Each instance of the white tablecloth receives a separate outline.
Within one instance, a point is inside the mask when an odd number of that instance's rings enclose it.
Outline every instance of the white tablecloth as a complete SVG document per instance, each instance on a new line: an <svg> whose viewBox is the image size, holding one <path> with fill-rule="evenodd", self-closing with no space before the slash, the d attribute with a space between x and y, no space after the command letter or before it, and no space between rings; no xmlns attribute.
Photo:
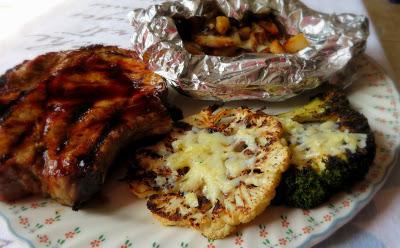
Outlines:
<svg viewBox="0 0 400 248"><path fill-rule="evenodd" d="M67 49L95 43L115 44L124 47L129 47L129 26L126 20L126 14L130 8L147 5L151 0L122 0L118 1L106 0L38 0L34 1L22 0L0 0L0 74L25 59L31 58L45 51ZM398 162L384 186L367 206L349 223L340 229L327 240L316 246L321 247L359 248L391 247L400 247L400 166ZM326 12L349 12L368 15L361 0L339 0L335 1L303 0L312 8ZM371 33L368 43L367 54L372 57L392 76L391 70L372 24L370 29ZM3 220L0 220L0 247L20 247L13 236L7 229ZM94 14L89 11L94 6L102 10Z"/></svg>

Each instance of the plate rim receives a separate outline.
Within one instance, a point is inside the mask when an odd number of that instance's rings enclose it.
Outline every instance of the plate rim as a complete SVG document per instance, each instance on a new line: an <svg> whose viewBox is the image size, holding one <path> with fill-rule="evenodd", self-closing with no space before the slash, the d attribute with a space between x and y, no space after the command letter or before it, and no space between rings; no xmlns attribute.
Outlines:
<svg viewBox="0 0 400 248"><path fill-rule="evenodd" d="M25 243L28 247L33 248L35 247L32 241L22 235L18 234L18 232L14 230L15 229L11 226L11 222L9 218L1 211L0 210L0 215L1 219L5 222L6 225L4 226L6 227L8 232L9 232L21 242Z"/></svg>

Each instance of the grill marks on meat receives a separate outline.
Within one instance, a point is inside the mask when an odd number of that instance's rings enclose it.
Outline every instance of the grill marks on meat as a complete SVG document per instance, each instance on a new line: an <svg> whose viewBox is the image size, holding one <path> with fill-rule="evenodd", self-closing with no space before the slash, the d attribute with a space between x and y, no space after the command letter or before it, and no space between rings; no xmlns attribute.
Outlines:
<svg viewBox="0 0 400 248"><path fill-rule="evenodd" d="M40 84L37 88L33 90L22 99L21 99L20 103L14 106L10 106L10 111L8 115L1 120L0 127L0 157L3 162L8 156L9 158L13 148L19 144L24 141L25 137L32 133L33 127L37 121L43 115L45 111L43 105L45 101L46 97L46 89L44 84Z"/></svg>
<svg viewBox="0 0 400 248"><path fill-rule="evenodd" d="M45 84L40 84L37 88L33 89L16 104L10 107L8 116L1 120L0 127L0 174L10 174L10 180L14 180L19 181L19 185L21 194L26 194L28 190L33 193L39 193L41 189L40 183L35 174L37 174L40 162L36 156L37 151L41 149L37 146L40 142L42 129L42 117L45 113L44 105L46 98L46 89ZM19 195L11 195L4 198L17 198Z"/></svg>
<svg viewBox="0 0 400 248"><path fill-rule="evenodd" d="M108 169L123 146L131 142L147 136L158 135L169 131L171 124L170 118L162 102L166 89L163 79L149 71L143 63L136 59L131 52L113 47L93 46L73 51L46 54L18 66L1 77L4 82L0 87L0 199L15 199L27 194L41 192L45 195L49 195L61 203L77 207L99 189L105 178ZM18 190L10 190L10 184L18 185Z"/></svg>

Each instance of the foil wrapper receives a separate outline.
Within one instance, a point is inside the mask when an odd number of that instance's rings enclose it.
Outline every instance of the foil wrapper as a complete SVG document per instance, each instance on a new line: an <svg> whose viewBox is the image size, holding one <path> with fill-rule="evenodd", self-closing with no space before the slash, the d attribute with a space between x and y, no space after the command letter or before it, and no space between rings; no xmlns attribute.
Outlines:
<svg viewBox="0 0 400 248"><path fill-rule="evenodd" d="M309 8L300 1L293 0L182 0L173 2L166 2L151 6L146 9L135 9L128 14L133 30L131 41L133 50L148 63L150 68L166 79L168 83L182 93L199 99L228 101L232 100L253 99L272 101L281 101L297 95L306 90L315 88L325 82L345 87L350 84L355 75L345 76L354 73L346 68L350 61L365 50L369 29L368 19L364 16L351 14L326 14L315 11ZM172 16L178 15L187 18L195 16L208 16L214 8L219 8L228 16L240 20L247 11L257 14L273 13L289 35L303 33L310 42L310 46L295 54L270 54L248 53L233 57L224 57L204 55L193 55L186 51Z"/></svg>

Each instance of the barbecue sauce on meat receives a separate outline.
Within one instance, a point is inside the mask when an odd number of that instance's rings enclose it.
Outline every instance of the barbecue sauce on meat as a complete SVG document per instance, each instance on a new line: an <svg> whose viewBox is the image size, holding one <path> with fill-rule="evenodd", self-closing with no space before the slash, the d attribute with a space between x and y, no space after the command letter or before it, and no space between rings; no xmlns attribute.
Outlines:
<svg viewBox="0 0 400 248"><path fill-rule="evenodd" d="M148 135L157 135L167 132L172 124L162 100L167 91L164 80L147 69L145 64L137 58L132 52L114 47L91 46L77 50L46 54L25 62L1 76L0 95L0 198L10 198L11 192L6 185L16 184L20 186L22 194L41 192L45 195L49 195L63 204L76 206L90 197L103 182L108 169L121 148L126 144Z"/></svg>

